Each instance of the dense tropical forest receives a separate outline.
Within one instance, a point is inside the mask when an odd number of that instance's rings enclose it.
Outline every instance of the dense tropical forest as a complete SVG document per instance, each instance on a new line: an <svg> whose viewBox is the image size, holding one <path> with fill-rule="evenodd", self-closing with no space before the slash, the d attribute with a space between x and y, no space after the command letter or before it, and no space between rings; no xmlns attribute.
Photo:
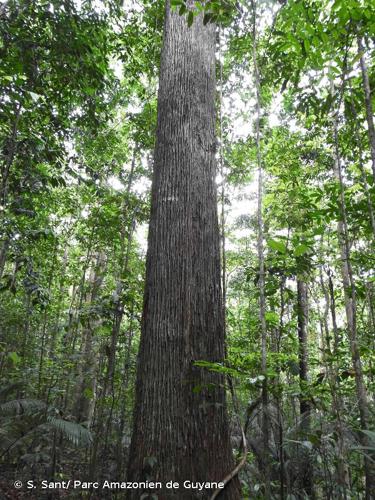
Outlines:
<svg viewBox="0 0 375 500"><path fill-rule="evenodd" d="M5 0L0 1L0 495L2 499L109 498L177 500L212 499L375 499L375 138L375 4L370 0L77 0Z"/></svg>

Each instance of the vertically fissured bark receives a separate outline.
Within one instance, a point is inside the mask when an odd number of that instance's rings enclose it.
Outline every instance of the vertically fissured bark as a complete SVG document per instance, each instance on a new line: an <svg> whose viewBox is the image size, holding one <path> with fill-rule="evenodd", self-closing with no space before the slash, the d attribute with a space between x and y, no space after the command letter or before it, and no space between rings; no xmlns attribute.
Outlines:
<svg viewBox="0 0 375 500"><path fill-rule="evenodd" d="M197 498L198 490L184 490L182 484L185 480L200 481L220 481L233 467L225 402L224 379L222 375L194 366L194 360L222 361L224 356L224 329L220 280L220 259L215 178L215 27L211 24L203 26L202 15L196 17L192 26L188 26L186 17L172 11L167 1L158 96L158 114L147 261L143 319L137 376L133 434L130 452L127 480L178 481L181 488L174 490L153 490L159 499L178 499L209 498L212 491L206 489ZM239 482L235 477L219 497L223 499L240 499ZM129 493L129 498L140 498L141 492Z"/></svg>

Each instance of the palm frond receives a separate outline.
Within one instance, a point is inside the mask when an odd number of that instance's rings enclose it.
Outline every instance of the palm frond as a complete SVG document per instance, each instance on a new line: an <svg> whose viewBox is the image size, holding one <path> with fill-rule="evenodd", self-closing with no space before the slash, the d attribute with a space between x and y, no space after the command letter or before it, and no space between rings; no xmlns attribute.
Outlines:
<svg viewBox="0 0 375 500"><path fill-rule="evenodd" d="M15 399L2 404L0 404L0 416L30 415L36 413L40 411L46 410L47 406L44 402L38 400L30 399Z"/></svg>
<svg viewBox="0 0 375 500"><path fill-rule="evenodd" d="M81 447L87 447L91 445L92 441L92 435L88 429L77 423L49 416L48 415L47 420L50 425L51 426L65 435L65 437L75 445Z"/></svg>

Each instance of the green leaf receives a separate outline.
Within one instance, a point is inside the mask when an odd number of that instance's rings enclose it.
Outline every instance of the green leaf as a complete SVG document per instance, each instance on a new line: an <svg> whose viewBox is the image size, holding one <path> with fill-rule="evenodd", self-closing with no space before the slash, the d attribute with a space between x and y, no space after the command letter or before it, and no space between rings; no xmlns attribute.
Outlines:
<svg viewBox="0 0 375 500"><path fill-rule="evenodd" d="M92 398L93 400L94 394L91 388L85 388L83 392L83 393L85 397L86 398L91 400Z"/></svg>
<svg viewBox="0 0 375 500"><path fill-rule="evenodd" d="M92 87L85 87L84 90L85 93L90 96L94 95L96 91L96 89Z"/></svg>
<svg viewBox="0 0 375 500"><path fill-rule="evenodd" d="M307 38L303 40L304 47L306 52L308 53L310 49L310 43L308 39Z"/></svg>
<svg viewBox="0 0 375 500"><path fill-rule="evenodd" d="M279 321L279 317L277 313L270 311L268 312L266 312L265 317L266 321L273 324L277 324Z"/></svg>
<svg viewBox="0 0 375 500"><path fill-rule="evenodd" d="M279 252L285 254L287 250L287 248L284 242L272 239L269 239L267 243L270 248Z"/></svg>
<svg viewBox="0 0 375 500"><path fill-rule="evenodd" d="M194 19L194 15L192 11L189 11L188 18L187 22L189 27L191 27L193 23Z"/></svg>
<svg viewBox="0 0 375 500"><path fill-rule="evenodd" d="M351 65L353 65L358 61L360 60L363 55L363 52L359 52L353 59L351 63Z"/></svg>
<svg viewBox="0 0 375 500"><path fill-rule="evenodd" d="M309 251L309 247L307 245L303 244L299 244L294 250L294 254L297 258L298 257L304 254Z"/></svg>
<svg viewBox="0 0 375 500"><path fill-rule="evenodd" d="M21 359L16 352L11 352L9 353L8 354L8 358L12 360L13 364L16 365L21 361Z"/></svg>

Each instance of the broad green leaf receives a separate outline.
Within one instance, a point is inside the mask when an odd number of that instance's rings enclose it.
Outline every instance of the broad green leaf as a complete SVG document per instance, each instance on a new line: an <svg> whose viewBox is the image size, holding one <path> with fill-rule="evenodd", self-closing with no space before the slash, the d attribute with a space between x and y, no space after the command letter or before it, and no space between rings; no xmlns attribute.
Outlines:
<svg viewBox="0 0 375 500"><path fill-rule="evenodd" d="M17 365L21 360L20 356L15 352L11 352L8 354L8 358L11 359L14 365Z"/></svg>
<svg viewBox="0 0 375 500"><path fill-rule="evenodd" d="M270 248L284 254L287 252L287 248L284 242L283 242L279 240L270 239L267 243Z"/></svg>
<svg viewBox="0 0 375 500"><path fill-rule="evenodd" d="M188 18L188 26L191 27L193 23L194 19L194 13L191 11L189 11Z"/></svg>
<svg viewBox="0 0 375 500"><path fill-rule="evenodd" d="M310 250L308 246L304 244L299 244L294 250L294 254L297 258L298 257L304 254Z"/></svg>
<svg viewBox="0 0 375 500"><path fill-rule="evenodd" d="M276 313L271 311L267 311L269 312L266 312L265 317L266 321L271 323L276 324L279 322L279 315Z"/></svg>

